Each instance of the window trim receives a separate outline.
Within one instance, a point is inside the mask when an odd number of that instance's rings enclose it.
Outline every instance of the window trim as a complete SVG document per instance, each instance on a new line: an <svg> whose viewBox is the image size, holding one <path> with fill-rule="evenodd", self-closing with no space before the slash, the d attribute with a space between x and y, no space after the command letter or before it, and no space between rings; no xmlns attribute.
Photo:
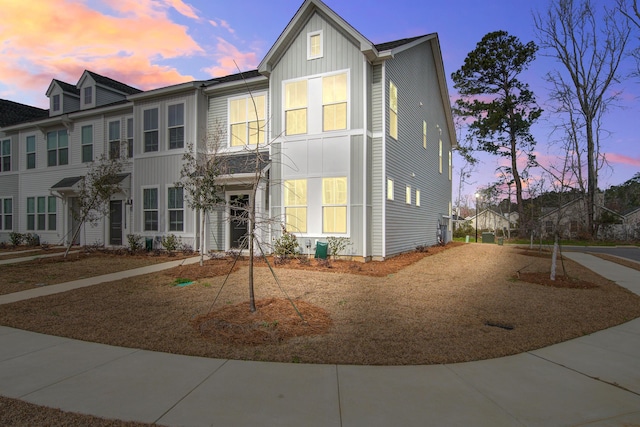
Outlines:
<svg viewBox="0 0 640 427"><path fill-rule="evenodd" d="M350 73L346 70L327 74L321 76L322 82L321 80L322 100L321 104L322 114L322 131L325 132L341 131L349 129L349 117L350 95ZM324 98L324 85L325 79L334 78L341 75L345 75L345 99L343 100L325 103ZM325 129L325 108L329 106L336 106L344 103L345 107L345 114L344 118L345 122L345 126L343 128Z"/></svg>
<svg viewBox="0 0 640 427"><path fill-rule="evenodd" d="M389 136L394 139L398 141L398 91L397 87L394 82L390 80L389 83ZM395 104L395 110L393 105Z"/></svg>
<svg viewBox="0 0 640 427"><path fill-rule="evenodd" d="M93 140L94 142L93 133L93 125L85 125L81 127L81 159L82 163L88 163L93 161ZM84 131L86 128L90 128L90 142L85 141L85 135ZM88 161L85 157L85 148L90 148L91 153Z"/></svg>
<svg viewBox="0 0 640 427"><path fill-rule="evenodd" d="M185 145L185 132L186 128L185 124L186 106L184 102L175 102L177 103L168 104L166 108L166 123L167 133L166 137L167 141L167 150L175 150L184 149ZM173 107L177 107L182 106L182 122L180 125L179 123L172 125L170 118L170 109ZM182 128L182 138L180 144L172 147L171 135L171 131L175 129L176 130Z"/></svg>
<svg viewBox="0 0 640 427"><path fill-rule="evenodd" d="M13 197L11 196L4 197L0 196L0 229L4 232L9 232L13 231ZM6 207L7 207L6 202L9 202L10 212L7 213ZM11 223L8 228L7 224L8 219Z"/></svg>
<svg viewBox="0 0 640 427"><path fill-rule="evenodd" d="M168 186L167 189L167 198L166 205L167 211L166 232L185 232L185 218L184 187ZM180 200L180 207L173 206L175 207L170 206L172 198L170 194L172 190L180 190L182 194L182 198ZM176 224L180 224L180 228L172 229L172 221L171 217L173 212L182 212L181 221L176 221Z"/></svg>
<svg viewBox="0 0 640 427"><path fill-rule="evenodd" d="M349 211L348 207L349 203L349 186L348 177L346 176L332 176L322 177L321 181L322 189L322 234L347 234L349 230ZM329 180L344 180L345 186L344 204L340 203L325 203L325 183ZM344 231L327 231L325 228L325 208L344 208Z"/></svg>
<svg viewBox="0 0 640 427"><path fill-rule="evenodd" d="M312 60L322 58L324 55L324 43L323 30L319 30L307 33L307 60ZM312 44L312 40L315 36L319 36L319 53L313 54Z"/></svg>
<svg viewBox="0 0 640 427"><path fill-rule="evenodd" d="M150 106L147 108L142 108L142 115L143 147L143 153L154 153L159 151L160 133L160 110L159 106ZM147 128L146 125L147 121L145 115L146 111L152 111L155 110L156 114L156 119L157 123L155 128L151 127ZM155 143L151 149L148 149L147 140L147 134L156 134Z"/></svg>
<svg viewBox="0 0 640 427"><path fill-rule="evenodd" d="M26 160L25 169L35 169L37 166L37 158L36 154L37 140L35 135L27 135L25 140ZM33 150L29 152L29 144L30 138L33 142ZM33 157L33 166L29 167L29 159Z"/></svg>
<svg viewBox="0 0 640 427"><path fill-rule="evenodd" d="M250 94L246 94L241 95L228 98L227 103L228 138L227 147L244 147L252 145L256 145L256 143L252 143L252 131L251 124L256 123L253 105ZM258 126L257 144L265 144L267 122L266 118L267 114L267 91L260 91L252 95L254 99L264 96L263 113L262 117L258 116L257 120ZM232 121L232 111L231 104L236 101L245 100L245 121ZM234 143L233 125L244 124L246 141L242 141L242 143Z"/></svg>
<svg viewBox="0 0 640 427"><path fill-rule="evenodd" d="M309 105L309 78L303 78L301 79L294 79L282 82L283 86L283 93L282 91L283 101L283 132L285 136L295 136L308 134L309 128L309 119L308 115ZM297 105L290 107L287 106L287 86L293 84L297 84L303 82L305 83L305 95L306 101L304 105ZM287 133L287 121L288 112L302 111L303 109L305 113L305 124L303 132L291 133Z"/></svg>
<svg viewBox="0 0 640 427"><path fill-rule="evenodd" d="M160 214L159 216L160 208L160 195L159 186L144 186L141 188L142 192L142 201L141 205L142 211L142 230L145 232L160 232ZM156 194L156 204L155 208L146 208L145 192L148 190L155 190ZM147 224L146 213L149 212L156 212L155 224L156 223L155 229L151 228L147 230Z"/></svg>

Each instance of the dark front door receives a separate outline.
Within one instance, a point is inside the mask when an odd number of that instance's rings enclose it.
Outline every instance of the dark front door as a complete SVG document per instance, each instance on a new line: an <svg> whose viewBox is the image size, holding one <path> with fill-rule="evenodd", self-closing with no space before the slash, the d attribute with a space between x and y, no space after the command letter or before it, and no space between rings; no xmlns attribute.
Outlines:
<svg viewBox="0 0 640 427"><path fill-rule="evenodd" d="M122 201L110 201L110 235L109 244L114 245L121 246L123 242L122 234L123 230L123 216Z"/></svg>
<svg viewBox="0 0 640 427"><path fill-rule="evenodd" d="M249 203L249 195L232 195L230 198L230 249L240 249L246 247L245 237L248 233L248 214L247 210Z"/></svg>

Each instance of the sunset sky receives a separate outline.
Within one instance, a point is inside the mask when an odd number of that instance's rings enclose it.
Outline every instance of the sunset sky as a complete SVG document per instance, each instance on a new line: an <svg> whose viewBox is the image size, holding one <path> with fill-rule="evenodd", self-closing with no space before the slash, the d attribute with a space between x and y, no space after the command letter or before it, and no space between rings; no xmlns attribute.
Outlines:
<svg viewBox="0 0 640 427"><path fill-rule="evenodd" d="M85 68L141 89L150 89L192 80L200 80L237 72L236 63L243 71L255 68L301 5L303 0L245 0L238 2L206 0L0 0L2 18L0 25L0 98L47 108L46 90L53 78L76 84ZM545 11L548 0L450 0L446 2L421 0L327 0L324 2L375 44L435 32L439 34L446 71L448 75L460 68L467 54L487 32L504 30L526 42L536 41L531 11ZM616 87L623 90L623 100L607 116L605 127L611 133L602 146L612 167L601 172L600 187L620 184L640 171L640 78L636 77ZM543 79L544 74L557 65L540 52L536 61L523 78L530 84L543 108L548 98L548 86ZM473 194L477 188L494 181L497 159L482 155L482 164L463 193ZM545 115L535 130L539 159L552 161L558 149L549 144L551 127ZM624 65L624 71L629 71L633 64L629 58ZM450 94L454 98L455 94L449 78ZM637 32L633 43L639 43Z"/></svg>

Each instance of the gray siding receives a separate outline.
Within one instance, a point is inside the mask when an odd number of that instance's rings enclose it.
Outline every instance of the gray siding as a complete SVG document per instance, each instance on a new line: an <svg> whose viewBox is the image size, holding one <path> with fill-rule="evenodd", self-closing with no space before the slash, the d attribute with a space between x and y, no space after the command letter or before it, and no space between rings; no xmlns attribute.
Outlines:
<svg viewBox="0 0 640 427"><path fill-rule="evenodd" d="M448 214L451 197L451 184L448 173L448 153L451 148L451 142L448 135L445 118L445 102L447 109L449 100L441 100L432 49L429 43L422 44L400 53L386 63L386 86L392 80L398 88L398 140L389 137L386 130L386 176L394 180L395 200L386 202L386 252L387 256L414 249L416 245L432 245L437 243L438 223ZM426 119L428 129L427 142L427 150L422 147L422 122ZM443 144L442 173L439 172L438 141L441 137ZM407 185L411 186L411 204L405 204L405 189ZM415 193L416 189L421 190L421 206L416 206ZM385 110L387 110L388 99L385 99ZM388 123L388 111L384 111L386 115Z"/></svg>
<svg viewBox="0 0 640 427"><path fill-rule="evenodd" d="M19 230L19 226L18 219L20 215L20 210L18 209L19 195L19 174L10 174L0 173L0 199L12 198L12 229L8 230L4 229L4 223L0 223L0 242L7 242L11 240L9 236L10 232ZM0 221L4 220L4 217L0 217Z"/></svg>
<svg viewBox="0 0 640 427"><path fill-rule="evenodd" d="M97 106L101 106L105 105L124 100L126 98L121 94L112 92L104 88L98 87L100 86L95 86L95 97L96 95L95 104Z"/></svg>

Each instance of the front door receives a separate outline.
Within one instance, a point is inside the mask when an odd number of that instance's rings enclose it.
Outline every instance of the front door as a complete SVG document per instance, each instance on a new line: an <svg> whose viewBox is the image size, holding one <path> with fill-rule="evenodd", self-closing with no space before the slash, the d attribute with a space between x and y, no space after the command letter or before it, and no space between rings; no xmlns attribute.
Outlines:
<svg viewBox="0 0 640 427"><path fill-rule="evenodd" d="M245 242L249 227L248 215L249 197L248 195L230 195L230 249L241 249L246 248L246 242Z"/></svg>
<svg viewBox="0 0 640 427"><path fill-rule="evenodd" d="M122 234L123 230L123 217L122 200L115 200L110 202L110 228L109 226L110 233L109 244L116 246L121 246L123 242Z"/></svg>

